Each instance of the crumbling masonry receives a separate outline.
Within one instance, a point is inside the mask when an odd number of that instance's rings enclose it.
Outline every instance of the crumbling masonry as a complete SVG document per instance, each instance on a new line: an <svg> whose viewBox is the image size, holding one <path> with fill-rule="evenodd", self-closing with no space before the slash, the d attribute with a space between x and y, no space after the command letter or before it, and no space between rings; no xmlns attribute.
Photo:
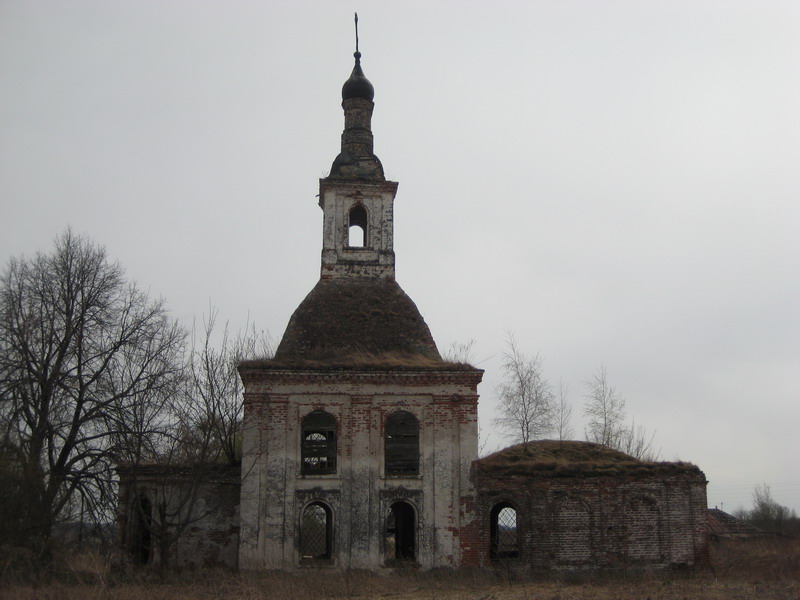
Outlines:
<svg viewBox="0 0 800 600"><path fill-rule="evenodd" d="M182 565L219 563L246 569L361 568L488 566L500 562L530 569L695 566L707 561L706 482L702 472L690 464L644 463L592 444L577 442L540 442L511 448L481 460L477 460L477 388L484 372L471 366L444 362L418 309L396 282L392 214L398 183L385 180L382 164L374 153L371 126L374 90L364 75L356 51L354 69L342 89L345 123L340 150L327 177L320 180L319 204L323 211L323 236L320 280L293 314L273 360L244 362L239 369L245 387L243 445L238 506L212 511L192 525L191 536L174 544L175 562ZM124 547L141 559L152 560L142 528L141 506L149 506L147 481L156 473L133 475L122 470L120 521ZM230 481L220 478L204 483L203 497L229 498Z"/></svg>

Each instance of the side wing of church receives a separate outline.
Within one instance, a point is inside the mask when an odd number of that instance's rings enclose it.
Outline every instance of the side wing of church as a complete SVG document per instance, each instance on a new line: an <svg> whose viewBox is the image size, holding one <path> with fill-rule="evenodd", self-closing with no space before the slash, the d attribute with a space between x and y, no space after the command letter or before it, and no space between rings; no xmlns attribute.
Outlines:
<svg viewBox="0 0 800 600"><path fill-rule="evenodd" d="M150 496L163 473L120 469L120 526L123 546L140 562L152 562L159 552L171 552L174 565L222 564L247 569L360 568L487 566L504 560L523 568L614 568L629 564L656 567L702 565L708 560L705 475L694 465L644 462L583 442L532 442L478 461L477 390L483 370L444 361L417 307L396 282L393 243L393 210L398 184L387 180L374 150L371 126L374 90L362 71L358 50L353 71L341 90L345 122L340 151L327 177L320 180L319 204L324 214L320 280L294 312L273 359L243 362L239 369L245 390L241 473L216 472L201 484L202 502L187 534L167 548L153 548L147 525L157 519ZM171 475L174 497L189 496L190 480Z"/></svg>

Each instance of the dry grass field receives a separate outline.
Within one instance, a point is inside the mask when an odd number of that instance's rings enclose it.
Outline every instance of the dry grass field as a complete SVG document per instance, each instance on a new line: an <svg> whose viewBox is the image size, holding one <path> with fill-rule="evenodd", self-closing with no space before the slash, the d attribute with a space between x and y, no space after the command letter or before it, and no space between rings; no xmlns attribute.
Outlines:
<svg viewBox="0 0 800 600"><path fill-rule="evenodd" d="M800 540L771 540L731 541L713 546L713 568L691 574L677 573L590 575L565 574L533 577L516 576L506 571L478 570L400 573L381 575L351 571L317 570L295 575L276 573L187 572L172 574L164 581L153 572L120 573L110 569L102 559L84 556L72 558L59 574L31 581L29 576L4 569L0 583L0 599L5 600L315 600L341 598L420 600L690 600L694 599L737 600L800 600Z"/></svg>

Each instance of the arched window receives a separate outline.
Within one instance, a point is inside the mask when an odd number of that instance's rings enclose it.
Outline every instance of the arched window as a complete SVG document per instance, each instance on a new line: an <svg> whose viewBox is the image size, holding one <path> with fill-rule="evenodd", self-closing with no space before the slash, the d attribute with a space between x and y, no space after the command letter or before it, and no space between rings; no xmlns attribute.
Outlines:
<svg viewBox="0 0 800 600"><path fill-rule="evenodd" d="M389 509L386 522L385 543L386 561L411 561L416 560L416 517L414 509L410 504L404 501L393 502Z"/></svg>
<svg viewBox="0 0 800 600"><path fill-rule="evenodd" d="M406 475L417 475L419 471L419 423L414 415L406 411L397 411L387 418L385 430L385 471L387 475L401 476Z"/></svg>
<svg viewBox="0 0 800 600"><path fill-rule="evenodd" d="M350 247L365 247L367 243L367 213L365 208L360 204L353 207L349 212L348 245Z"/></svg>
<svg viewBox="0 0 800 600"><path fill-rule="evenodd" d="M336 421L333 415L323 411L315 411L310 413L304 418L302 426L301 454L302 466L301 470L304 475L336 473L337 444L336 439Z"/></svg>
<svg viewBox="0 0 800 600"><path fill-rule="evenodd" d="M490 553L492 559L513 558L519 555L518 531L517 522L517 511L511 504L504 502L496 505L492 508L490 515L490 530L491 546Z"/></svg>
<svg viewBox="0 0 800 600"><path fill-rule="evenodd" d="M306 560L321 559L330 559L332 555L332 517L330 508L322 502L314 502L305 507L301 516L300 529L300 558Z"/></svg>
<svg viewBox="0 0 800 600"><path fill-rule="evenodd" d="M135 500L132 509L132 526L130 530L130 546L131 554L135 561L141 564L149 564L151 556L151 548L152 506L150 501L146 497L142 496Z"/></svg>

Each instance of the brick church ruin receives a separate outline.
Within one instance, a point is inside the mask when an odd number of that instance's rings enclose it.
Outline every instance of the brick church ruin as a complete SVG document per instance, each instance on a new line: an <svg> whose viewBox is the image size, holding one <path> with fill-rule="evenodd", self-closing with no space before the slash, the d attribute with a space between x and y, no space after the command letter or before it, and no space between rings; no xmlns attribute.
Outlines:
<svg viewBox="0 0 800 600"><path fill-rule="evenodd" d="M485 567L501 561L529 569L695 566L707 562L706 479L697 466L681 463L646 463L592 443L543 441L515 446L478 460L477 389L483 370L443 360L421 313L395 280L393 205L399 184L385 179L381 162L373 152L373 87L364 75L356 51L354 69L341 90L345 122L340 151L327 177L320 180L319 204L323 212L321 275L317 284L294 312L273 359L241 363L240 374L245 387L242 463L234 467L219 465L205 471L188 510L197 515L171 543L158 548L147 528L159 518L154 493L166 484L177 498L192 482L192 466L120 468L120 528L124 550L144 564L166 551L177 566L223 565L245 569L352 568L378 570L395 567Z"/></svg>

